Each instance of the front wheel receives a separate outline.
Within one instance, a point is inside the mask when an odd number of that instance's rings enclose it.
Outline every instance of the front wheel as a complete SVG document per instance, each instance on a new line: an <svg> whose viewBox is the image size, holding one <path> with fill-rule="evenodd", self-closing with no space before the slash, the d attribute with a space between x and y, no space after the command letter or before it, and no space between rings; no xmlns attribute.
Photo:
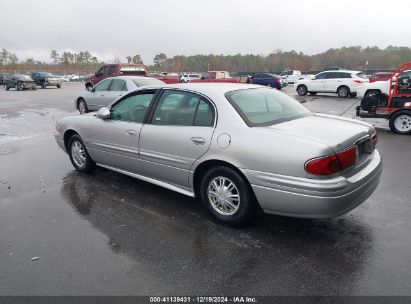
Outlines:
<svg viewBox="0 0 411 304"><path fill-rule="evenodd" d="M58 84L57 87L59 90L61 88L61 84Z"/></svg>
<svg viewBox="0 0 411 304"><path fill-rule="evenodd" d="M343 98L347 98L350 94L350 89L346 86L342 86L338 88L337 93L338 97Z"/></svg>
<svg viewBox="0 0 411 304"><path fill-rule="evenodd" d="M81 115L82 114L86 114L88 112L88 108L86 103L84 99L80 99L78 102L78 109Z"/></svg>
<svg viewBox="0 0 411 304"><path fill-rule="evenodd" d="M307 95L308 91L307 87L304 85L299 85L297 88L297 92L300 96L304 96Z"/></svg>
<svg viewBox="0 0 411 304"><path fill-rule="evenodd" d="M76 170L83 172L89 173L93 171L95 167L95 162L91 158L88 153L86 148L80 136L78 135L73 135L70 139L68 143L68 151L70 159L72 163Z"/></svg>
<svg viewBox="0 0 411 304"><path fill-rule="evenodd" d="M400 134L411 134L411 112L400 111L396 113L395 113L390 117L389 124L390 129L395 133Z"/></svg>
<svg viewBox="0 0 411 304"><path fill-rule="evenodd" d="M219 220L233 226L243 225L253 218L257 209L257 205L251 188L247 181L233 169L223 166L219 166L213 168L205 174L201 181L200 190L201 200L207 207L210 213Z"/></svg>

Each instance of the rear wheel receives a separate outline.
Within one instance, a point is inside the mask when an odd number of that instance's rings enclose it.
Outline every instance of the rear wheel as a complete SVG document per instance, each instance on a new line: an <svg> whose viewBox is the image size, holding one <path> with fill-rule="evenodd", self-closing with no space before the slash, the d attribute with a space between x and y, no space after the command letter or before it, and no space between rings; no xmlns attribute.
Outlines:
<svg viewBox="0 0 411 304"><path fill-rule="evenodd" d="M57 84L57 88L60 89L61 88L61 84Z"/></svg>
<svg viewBox="0 0 411 304"><path fill-rule="evenodd" d="M72 163L76 170L83 172L89 173L93 171L95 167L95 162L91 158L88 153L86 148L80 136L76 134L72 136L69 140L68 145L68 151L70 159Z"/></svg>
<svg viewBox="0 0 411 304"><path fill-rule="evenodd" d="M80 98L82 99L79 99L78 104L78 109L81 115L82 114L86 114L88 112L88 108L86 103L84 99Z"/></svg>
<svg viewBox="0 0 411 304"><path fill-rule="evenodd" d="M342 86L337 89L337 95L341 98L345 98L349 96L350 94L350 89L346 86Z"/></svg>
<svg viewBox="0 0 411 304"><path fill-rule="evenodd" d="M41 86L42 89L45 89L46 88L46 84L44 82Z"/></svg>
<svg viewBox="0 0 411 304"><path fill-rule="evenodd" d="M206 205L208 209L218 220L234 226L238 226L246 223L252 219L257 209L257 205L251 188L246 180L233 169L223 166L219 166L213 168L204 175L201 181L200 188L201 201Z"/></svg>
<svg viewBox="0 0 411 304"><path fill-rule="evenodd" d="M390 129L395 133L400 134L411 134L411 112L402 111L398 111L400 112L395 113L390 117L389 124Z"/></svg>
<svg viewBox="0 0 411 304"><path fill-rule="evenodd" d="M11 88L7 85L5 85L5 89L8 90Z"/></svg>
<svg viewBox="0 0 411 304"><path fill-rule="evenodd" d="M15 85L16 90L20 91L21 90L23 89L23 86L21 82L16 83L16 87Z"/></svg>
<svg viewBox="0 0 411 304"><path fill-rule="evenodd" d="M303 85L299 85L297 88L297 92L300 96L304 96L307 95L308 91L307 86Z"/></svg>

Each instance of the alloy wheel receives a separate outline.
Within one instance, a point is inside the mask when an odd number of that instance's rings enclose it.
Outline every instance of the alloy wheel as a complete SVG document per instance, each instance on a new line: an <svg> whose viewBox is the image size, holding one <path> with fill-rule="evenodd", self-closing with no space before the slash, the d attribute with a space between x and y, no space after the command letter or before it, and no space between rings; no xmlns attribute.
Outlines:
<svg viewBox="0 0 411 304"><path fill-rule="evenodd" d="M74 141L71 147L71 153L73 160L77 166L81 168L82 167L85 165L86 161L86 155L85 150L82 144L78 141Z"/></svg>

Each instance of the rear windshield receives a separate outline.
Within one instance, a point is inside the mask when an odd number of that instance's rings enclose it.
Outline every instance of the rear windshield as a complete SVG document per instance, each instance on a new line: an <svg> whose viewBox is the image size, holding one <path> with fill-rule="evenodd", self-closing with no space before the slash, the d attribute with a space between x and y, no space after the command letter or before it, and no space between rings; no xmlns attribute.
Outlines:
<svg viewBox="0 0 411 304"><path fill-rule="evenodd" d="M356 76L360 78L367 79L367 77L364 73L360 72L361 73L357 73Z"/></svg>
<svg viewBox="0 0 411 304"><path fill-rule="evenodd" d="M131 80L139 87L141 86L154 85L163 85L164 83L163 81L153 78L152 79L148 78L146 79L135 79Z"/></svg>
<svg viewBox="0 0 411 304"><path fill-rule="evenodd" d="M131 66L125 65L120 67L120 74L125 75L146 75L146 71L144 67L142 66Z"/></svg>
<svg viewBox="0 0 411 304"><path fill-rule="evenodd" d="M244 120L249 127L265 126L272 125L310 115L312 113L297 101L285 94L273 89L265 88L257 89L247 89L234 91L226 93L226 97Z"/></svg>

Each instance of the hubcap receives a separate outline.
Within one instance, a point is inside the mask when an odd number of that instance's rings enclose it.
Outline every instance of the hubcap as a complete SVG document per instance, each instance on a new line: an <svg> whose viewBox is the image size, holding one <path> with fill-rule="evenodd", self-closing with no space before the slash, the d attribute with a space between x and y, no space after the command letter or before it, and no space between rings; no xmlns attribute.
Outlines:
<svg viewBox="0 0 411 304"><path fill-rule="evenodd" d="M401 115L397 117L394 122L394 125L396 129L403 132L407 132L411 130L411 116L407 115Z"/></svg>
<svg viewBox="0 0 411 304"><path fill-rule="evenodd" d="M340 96L347 96L348 94L348 90L345 88L341 88L340 91Z"/></svg>
<svg viewBox="0 0 411 304"><path fill-rule="evenodd" d="M211 180L208 186L207 192L209 201L214 210L220 214L228 216L234 214L238 211L240 204L240 195L238 190L236 186L232 181L225 177L219 176Z"/></svg>
<svg viewBox="0 0 411 304"><path fill-rule="evenodd" d="M85 165L86 161L86 156L84 148L80 142L76 141L72 144L71 151L72 157L74 162L78 167L82 167Z"/></svg>
<svg viewBox="0 0 411 304"><path fill-rule="evenodd" d="M84 101L81 101L79 104L79 111L81 114L85 114L86 112L86 106Z"/></svg>
<svg viewBox="0 0 411 304"><path fill-rule="evenodd" d="M299 87L298 89L298 93L303 94L304 94L306 90L305 89L304 87Z"/></svg>

